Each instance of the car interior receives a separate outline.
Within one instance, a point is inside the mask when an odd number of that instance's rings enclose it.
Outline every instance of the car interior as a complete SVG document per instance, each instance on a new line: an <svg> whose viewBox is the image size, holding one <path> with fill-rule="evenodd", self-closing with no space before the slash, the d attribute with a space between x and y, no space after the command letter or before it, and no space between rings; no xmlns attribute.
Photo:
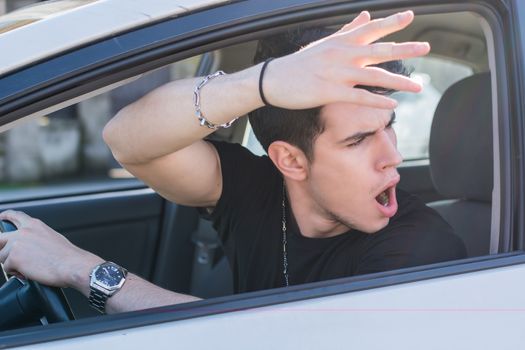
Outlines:
<svg viewBox="0 0 525 350"><path fill-rule="evenodd" d="M492 101L495 95L491 87L489 30L482 17L470 12L453 12L417 16L413 24L407 29L384 39L388 41L428 41L432 48L429 60L438 60L440 68L431 73L415 70L423 77L430 77L439 96L436 109L423 104L421 110L410 110L414 114L430 113L429 137L426 141L427 153L418 158L406 160L399 170L401 177L400 187L419 196L445 218L465 243L469 257L498 253L496 230L491 229L498 226L498 209L491 204L497 197L494 172L493 122L495 118ZM206 298L233 294L232 276L216 233L210 222L195 209L167 202L134 179L120 179L116 181L100 181L95 185L84 182L71 186L52 184L40 190L39 198L21 199L0 203L0 210L11 208L24 211L41 219L79 246L124 266L129 270L165 288ZM257 43L255 39L200 55L194 75L205 75L220 69L226 72L233 72L250 66ZM263 151L257 143L246 118L242 118L229 129L224 129L212 134L212 138L243 144L259 155ZM65 290L76 318L99 315L89 307L85 298L75 291ZM451 65L459 65L469 72L467 76L444 81L443 74ZM120 88L120 92L133 91L141 84L154 88L148 81L150 74L145 74L142 78ZM321 24L335 28L346 22L347 16L324 20ZM98 191L86 194L78 194L83 185ZM16 198L24 198L25 189L21 189ZM407 99L399 103L411 104L413 100ZM56 188L60 189L60 197L53 193ZM417 60L414 65L424 66Z"/></svg>
<svg viewBox="0 0 525 350"><path fill-rule="evenodd" d="M428 41L432 48L431 55L468 65L473 74L456 82L445 89L433 114L429 143L428 163L424 165L428 173L421 172L420 166L413 166L410 160L399 169L402 181L399 187L428 199L426 204L439 212L463 240L466 246L468 256L472 257L490 254L492 207L493 170L492 117L492 95L486 41L479 18L469 12L419 16L407 30L399 33L384 41ZM221 295L231 286L231 275L225 258L217 259L217 251L214 255L216 262L193 272L192 279L203 280L228 281L228 287L218 284L217 294L204 283L192 284L192 292L196 295ZM217 68L230 72L247 67L251 63L240 59L255 51L256 43L250 42L219 50L214 56L219 58ZM251 142L255 137L244 117L243 123L239 123L230 130L215 134L214 138L243 144L255 154L265 153L257 142ZM216 235L211 226L203 219L199 219L199 224L192 236L193 242L208 241ZM213 238L213 245L220 251L219 238ZM196 256L199 257L199 247L206 243L197 244ZM409 177L410 182L402 180Z"/></svg>

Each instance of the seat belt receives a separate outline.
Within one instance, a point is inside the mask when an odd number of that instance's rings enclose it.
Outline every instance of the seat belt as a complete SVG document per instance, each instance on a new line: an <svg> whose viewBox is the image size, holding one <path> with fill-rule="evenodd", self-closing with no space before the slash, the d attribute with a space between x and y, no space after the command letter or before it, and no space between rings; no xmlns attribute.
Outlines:
<svg viewBox="0 0 525 350"><path fill-rule="evenodd" d="M228 261L222 252L222 248L220 240L210 221L200 218L196 229L191 236L192 242L195 244L190 289L190 294L202 298L208 298L232 294L233 292L233 285L231 271Z"/></svg>

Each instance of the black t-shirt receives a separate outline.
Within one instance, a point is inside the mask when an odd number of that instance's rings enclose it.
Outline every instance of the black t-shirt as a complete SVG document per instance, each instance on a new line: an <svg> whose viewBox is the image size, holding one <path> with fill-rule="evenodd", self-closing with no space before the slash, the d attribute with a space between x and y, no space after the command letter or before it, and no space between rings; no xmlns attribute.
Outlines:
<svg viewBox="0 0 525 350"><path fill-rule="evenodd" d="M289 281L291 285L388 270L463 258L467 255L464 244L453 232L450 226L433 210L422 203L419 198L397 189L399 210L386 227L372 235L355 230L327 238L309 238L301 235L291 209L287 205L288 257ZM218 151L221 163L223 182L222 194L211 216L215 228L218 232L233 272L235 292L245 292L284 286L282 234L281 226L282 214L282 176L267 156L257 157L240 145L221 142L212 142Z"/></svg>

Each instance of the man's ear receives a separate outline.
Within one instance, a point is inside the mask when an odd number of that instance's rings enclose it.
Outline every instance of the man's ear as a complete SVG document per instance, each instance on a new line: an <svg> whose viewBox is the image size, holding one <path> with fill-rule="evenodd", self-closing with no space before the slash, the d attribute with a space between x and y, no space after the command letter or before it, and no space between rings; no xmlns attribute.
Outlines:
<svg viewBox="0 0 525 350"><path fill-rule="evenodd" d="M275 141L269 145L268 151L268 155L274 164L285 177L297 181L302 181L306 179L308 174L308 160L305 155L304 152L297 147L283 141Z"/></svg>

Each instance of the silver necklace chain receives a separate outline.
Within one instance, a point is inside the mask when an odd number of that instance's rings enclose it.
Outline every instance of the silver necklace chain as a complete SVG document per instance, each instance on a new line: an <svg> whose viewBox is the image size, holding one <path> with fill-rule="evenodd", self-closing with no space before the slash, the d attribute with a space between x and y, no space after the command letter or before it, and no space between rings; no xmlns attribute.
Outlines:
<svg viewBox="0 0 525 350"><path fill-rule="evenodd" d="M284 179L283 178L282 193L282 240L283 262L283 273L285 282L285 286L289 286L288 264L287 249L287 238L286 215L286 192Z"/></svg>

